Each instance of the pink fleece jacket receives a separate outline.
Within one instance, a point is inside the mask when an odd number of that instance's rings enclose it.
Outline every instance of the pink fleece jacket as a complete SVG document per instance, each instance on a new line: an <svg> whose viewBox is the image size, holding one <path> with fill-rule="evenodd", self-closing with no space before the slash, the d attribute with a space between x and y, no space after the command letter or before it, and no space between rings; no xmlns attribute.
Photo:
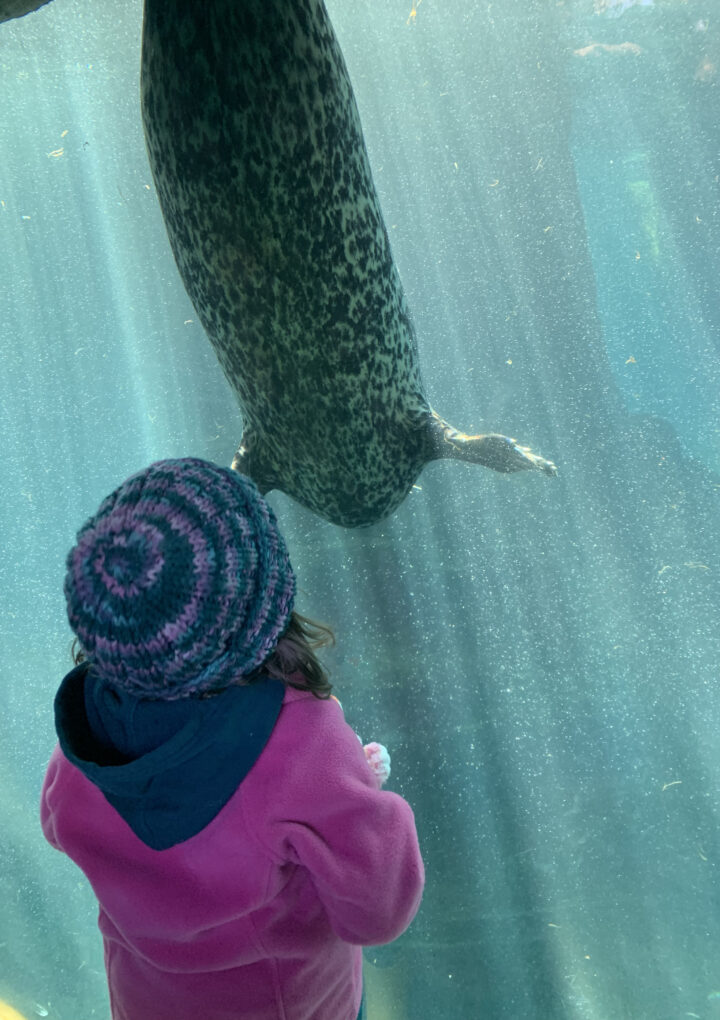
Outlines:
<svg viewBox="0 0 720 1020"><path fill-rule="evenodd" d="M362 991L361 946L390 942L407 928L420 905L424 876L412 811L400 795L380 790L356 737L337 702L288 688L268 743L229 801L200 833L166 850L153 850L143 843L105 798L102 792L56 748L50 761L42 791L41 814L43 830L50 843L70 856L86 874L100 903L99 926L103 935L113 1020L356 1020Z"/></svg>

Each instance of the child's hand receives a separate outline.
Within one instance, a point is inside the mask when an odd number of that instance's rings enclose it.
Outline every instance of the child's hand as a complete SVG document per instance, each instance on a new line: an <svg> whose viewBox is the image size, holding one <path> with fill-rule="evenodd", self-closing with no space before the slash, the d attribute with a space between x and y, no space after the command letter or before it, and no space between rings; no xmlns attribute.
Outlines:
<svg viewBox="0 0 720 1020"><path fill-rule="evenodd" d="M372 742L362 746L369 766L382 785L386 782L390 775L391 771L390 765L391 761L390 756L386 748L381 744L377 742ZM334 695L330 695L338 704L342 710L341 701ZM357 740L362 744L362 738L356 733Z"/></svg>
<svg viewBox="0 0 720 1020"><path fill-rule="evenodd" d="M363 746L363 748L368 764L376 776L379 780L381 785L385 783L389 777L391 772L390 763L391 759L387 750L384 746L376 742L372 742Z"/></svg>

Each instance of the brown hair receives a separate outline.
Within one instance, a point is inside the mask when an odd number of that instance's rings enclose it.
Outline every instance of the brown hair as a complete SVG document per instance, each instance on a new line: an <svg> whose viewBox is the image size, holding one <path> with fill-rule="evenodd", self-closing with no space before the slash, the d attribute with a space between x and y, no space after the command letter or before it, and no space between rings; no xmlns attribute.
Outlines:
<svg viewBox="0 0 720 1020"><path fill-rule="evenodd" d="M251 683L262 676L270 676L281 680L293 688L310 691L316 698L325 699L330 697L332 689L327 674L315 654L317 648L335 645L333 630L292 610L288 626L271 655L249 675L241 680L241 684ZM76 637L71 645L71 655L76 666L86 660L86 655Z"/></svg>
<svg viewBox="0 0 720 1020"><path fill-rule="evenodd" d="M292 611L288 626L273 652L252 674L245 678L243 682L251 682L262 675L278 678L293 688L307 690L320 699L330 698L332 688L327 675L315 654L316 649L334 645L335 641L333 631L326 625L319 623Z"/></svg>

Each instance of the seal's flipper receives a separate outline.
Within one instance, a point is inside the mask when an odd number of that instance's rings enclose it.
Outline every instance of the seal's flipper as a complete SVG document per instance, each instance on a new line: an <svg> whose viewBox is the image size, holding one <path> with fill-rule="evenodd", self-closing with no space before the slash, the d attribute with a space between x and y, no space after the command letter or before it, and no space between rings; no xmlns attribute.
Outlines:
<svg viewBox="0 0 720 1020"><path fill-rule="evenodd" d="M263 439L252 427L246 427L243 431L241 442L233 458L231 465L232 469L252 479L263 495L278 487L277 480L269 468L263 455Z"/></svg>
<svg viewBox="0 0 720 1020"><path fill-rule="evenodd" d="M555 463L531 452L528 447L520 446L514 438L494 433L470 435L460 432L433 411L429 425L432 454L429 459L451 458L479 464L503 473L512 473L523 470L539 470L548 475L555 476L558 472Z"/></svg>

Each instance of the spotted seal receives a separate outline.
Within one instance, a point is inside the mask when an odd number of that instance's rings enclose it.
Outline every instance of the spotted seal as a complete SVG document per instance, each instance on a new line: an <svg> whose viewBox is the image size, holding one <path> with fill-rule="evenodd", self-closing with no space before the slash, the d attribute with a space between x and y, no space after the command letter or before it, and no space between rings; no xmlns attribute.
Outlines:
<svg viewBox="0 0 720 1020"><path fill-rule="evenodd" d="M403 500L426 462L450 456L509 472L530 468L554 475L556 466L502 434L465 435L444 421L427 403L420 372L416 339L375 190L356 104L344 59L322 0L205 0L177 0L170 11L165 0L146 0L142 44L141 104L149 160L170 242L184 285L240 403L245 428L232 467L251 476L263 491L279 488L322 517L345 527L368 525L390 514Z"/></svg>
<svg viewBox="0 0 720 1020"><path fill-rule="evenodd" d="M25 16L38 10L51 1L49 0L0 0L0 23Z"/></svg>

